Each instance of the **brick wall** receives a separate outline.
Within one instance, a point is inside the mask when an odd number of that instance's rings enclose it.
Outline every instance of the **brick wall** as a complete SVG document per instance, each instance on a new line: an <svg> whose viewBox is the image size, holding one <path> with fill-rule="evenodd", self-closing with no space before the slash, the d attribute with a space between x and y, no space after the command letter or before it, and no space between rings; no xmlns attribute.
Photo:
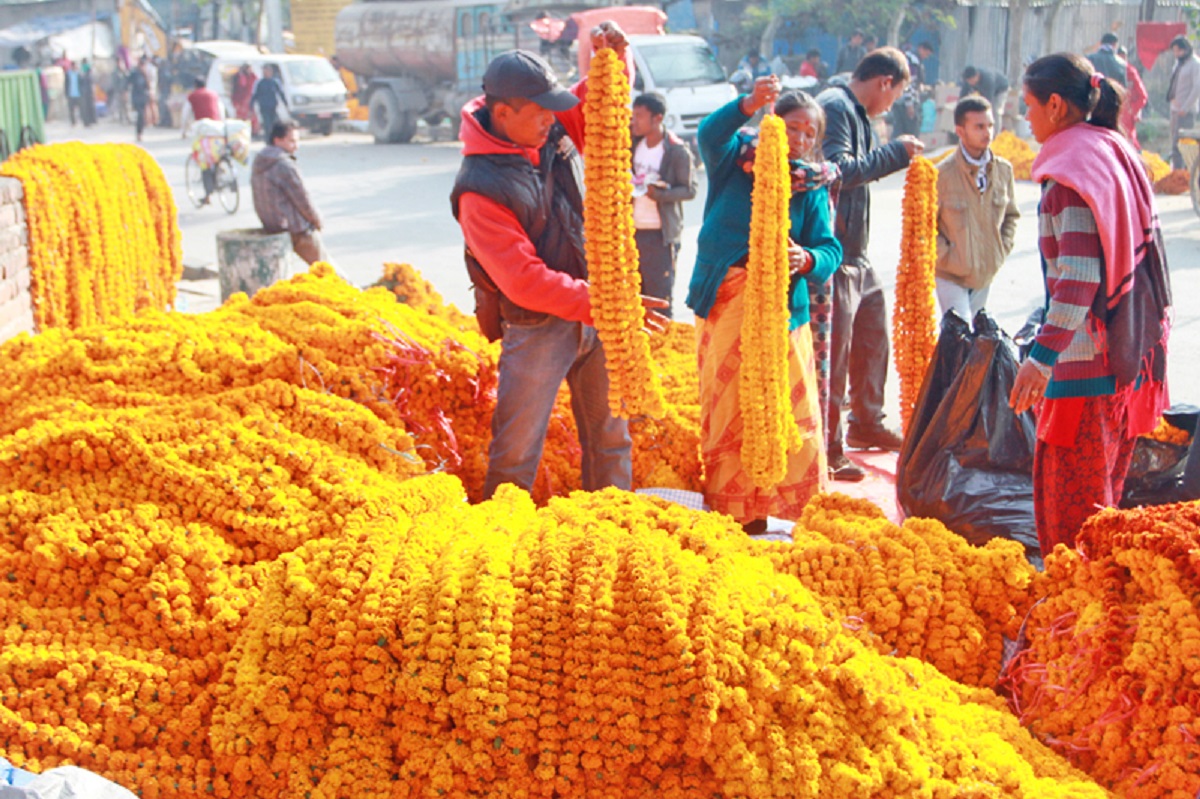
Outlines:
<svg viewBox="0 0 1200 799"><path fill-rule="evenodd" d="M34 321L30 288L30 272L28 252L28 235L23 200L23 190L20 181L14 178L0 177L0 343L25 331L34 332Z"/></svg>

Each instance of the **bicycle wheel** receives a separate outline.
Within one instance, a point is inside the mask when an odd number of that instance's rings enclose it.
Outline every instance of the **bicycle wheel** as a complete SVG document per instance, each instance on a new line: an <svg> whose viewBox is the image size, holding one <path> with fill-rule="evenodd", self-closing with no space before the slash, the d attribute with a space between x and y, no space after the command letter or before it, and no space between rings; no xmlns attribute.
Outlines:
<svg viewBox="0 0 1200 799"><path fill-rule="evenodd" d="M223 156L215 166L215 192L218 196L219 202L229 215L237 211L239 204L239 190L237 178L233 165L228 156Z"/></svg>
<svg viewBox="0 0 1200 799"><path fill-rule="evenodd" d="M190 200L197 209L204 205L205 193L203 184L202 171L199 164L194 156L188 155L185 166L185 184L186 192Z"/></svg>

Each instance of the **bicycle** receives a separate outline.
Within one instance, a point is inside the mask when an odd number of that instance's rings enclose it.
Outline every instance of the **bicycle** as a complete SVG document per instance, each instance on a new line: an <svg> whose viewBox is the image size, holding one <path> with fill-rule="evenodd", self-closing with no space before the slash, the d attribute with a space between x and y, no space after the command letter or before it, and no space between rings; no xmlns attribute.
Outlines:
<svg viewBox="0 0 1200 799"><path fill-rule="evenodd" d="M246 146L236 139L247 123L241 122L233 126L223 122L218 135L213 135L213 127L216 123L211 120L200 120L197 124L192 150L185 163L185 184L188 197L196 208L207 205L213 195L228 214L233 214L238 210L240 199L239 184L233 162L235 158L244 162L244 156L238 156L246 150ZM210 172L211 187L205 185L205 171ZM238 127L231 142L231 127ZM206 162L210 165L205 169Z"/></svg>

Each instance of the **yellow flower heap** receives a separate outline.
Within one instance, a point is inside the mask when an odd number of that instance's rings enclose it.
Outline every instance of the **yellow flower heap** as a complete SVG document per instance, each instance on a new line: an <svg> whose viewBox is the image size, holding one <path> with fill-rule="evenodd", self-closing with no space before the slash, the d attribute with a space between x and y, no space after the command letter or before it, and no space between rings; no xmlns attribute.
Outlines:
<svg viewBox="0 0 1200 799"><path fill-rule="evenodd" d="M1046 557L1046 568L1035 583L1034 598L1039 598L1026 626L1030 646L1014 663L1008 677L1015 709L1025 726L1116 793L1128 799L1193 799L1200 790L1200 571L1197 566L1200 549L1200 503L1189 503L1124 511L1103 510L1088 521L1078 535L1076 551L1060 546Z"/></svg>
<svg viewBox="0 0 1200 799"><path fill-rule="evenodd" d="M937 209L937 170L927 158L919 157L913 159L908 169L903 204L903 220L900 262L897 269L896 296L893 325L893 350L900 386L900 410L903 428L907 431L926 370L936 345L937 335L937 319L934 284L936 263Z"/></svg>
<svg viewBox="0 0 1200 799"><path fill-rule="evenodd" d="M181 242L172 192L159 166L142 148L133 145L66 143L36 146L19 152L0 165L0 175L17 178L22 182L27 220L34 316L39 331L61 326L73 328L130 315L143 308L163 309L174 303L177 282L182 276Z"/></svg>
<svg viewBox="0 0 1200 799"><path fill-rule="evenodd" d="M315 539L269 564L263 588L221 677L209 735L220 796L541 796L620 797L989 795L1103 797L1107 794L1031 739L992 692L957 685L918 660L886 658L861 645L792 577L775 572L728 520L613 491L554 499L540 511L520 492L504 487L494 500L473 507L457 500L344 536Z"/></svg>
<svg viewBox="0 0 1200 799"><path fill-rule="evenodd" d="M739 381L740 407L744 423L741 459L754 484L764 488L774 487L786 476L788 452L800 448L801 442L791 406L789 373L788 250L790 185L787 162L788 146L784 122L773 113L763 117L754 164L751 222L741 341L742 358Z"/></svg>
<svg viewBox="0 0 1200 799"><path fill-rule="evenodd" d="M593 320L604 348L609 380L609 405L614 415L629 418L642 415L661 416L664 410L660 383L652 366L648 336L643 329L646 314L640 300L641 282L632 213L630 110L630 88L623 64L613 49L604 48L593 56L588 77L585 111L587 151L585 161L586 194L584 204L585 243Z"/></svg>
<svg viewBox="0 0 1200 799"><path fill-rule="evenodd" d="M404 431L399 393L408 393L408 417L427 421L437 397L465 397L442 406L470 420L468 361L436 315L399 305L385 290L358 292L322 266L202 317L149 312L127 322L18 338L0 347L7 378L0 395L0 755L32 770L79 763L149 797L666 796L1108 796L1031 737L991 689L1003 633L1011 638L1033 598L1046 598L1029 615L1030 649L1009 679L1031 729L1128 797L1195 795L1196 686L1200 651L1194 558L1200 512L1193 506L1097 516L1080 536L1082 553L1054 552L1032 596L1020 545L998 540L976 549L928 519L891 525L869 504L833 495L813 501L795 530L795 545L754 543L730 520L613 490L556 498L540 509L515 490L473 507L453 475L424 473L427 448Z"/></svg>
<svg viewBox="0 0 1200 799"><path fill-rule="evenodd" d="M1029 143L1018 137L1012 132L1006 130L999 134L991 144L993 153L1006 159L1013 165L1014 179L1019 180L1032 180L1031 172L1036 153Z"/></svg>

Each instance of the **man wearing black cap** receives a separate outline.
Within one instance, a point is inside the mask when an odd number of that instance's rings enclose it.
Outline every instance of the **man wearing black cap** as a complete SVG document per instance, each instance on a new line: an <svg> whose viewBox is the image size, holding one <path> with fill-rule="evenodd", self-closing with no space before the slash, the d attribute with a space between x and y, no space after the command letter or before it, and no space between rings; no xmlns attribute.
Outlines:
<svg viewBox="0 0 1200 799"><path fill-rule="evenodd" d="M586 145L582 100L587 84L564 89L547 63L532 53L516 50L497 55L483 75L484 94L463 106L461 132L464 160L451 195L452 209L464 232L468 268L476 288L477 314L488 337L502 338L498 388L484 495L489 498L501 484L512 483L529 491L534 482L558 388L567 379L582 448L582 485L585 490L631 486L631 442L626 422L610 415L604 351L592 324L587 265L584 252L580 153ZM616 24L604 23L591 32L594 50L612 47L623 58L627 41ZM500 318L490 331L488 305L497 303ZM657 327L665 323L659 314L648 312L648 324ZM647 307L662 307L665 303L646 301Z"/></svg>

